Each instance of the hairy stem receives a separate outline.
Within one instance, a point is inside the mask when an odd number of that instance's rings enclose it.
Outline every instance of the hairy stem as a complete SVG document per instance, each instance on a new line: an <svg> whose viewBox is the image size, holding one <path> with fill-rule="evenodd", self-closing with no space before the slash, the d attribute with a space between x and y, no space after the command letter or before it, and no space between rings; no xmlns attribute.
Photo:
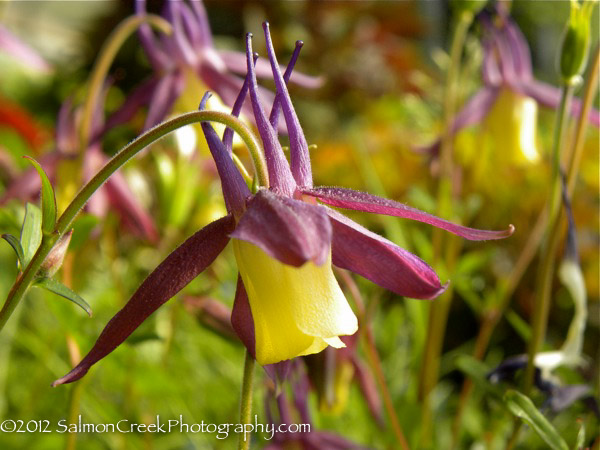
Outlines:
<svg viewBox="0 0 600 450"><path fill-rule="evenodd" d="M240 408L240 424L247 424L251 423L252 403L253 381L253 371L255 363L254 359L247 350L246 352L242 388ZM246 433L241 433L238 442L238 450L248 450L250 446L251 436L246 436Z"/></svg>

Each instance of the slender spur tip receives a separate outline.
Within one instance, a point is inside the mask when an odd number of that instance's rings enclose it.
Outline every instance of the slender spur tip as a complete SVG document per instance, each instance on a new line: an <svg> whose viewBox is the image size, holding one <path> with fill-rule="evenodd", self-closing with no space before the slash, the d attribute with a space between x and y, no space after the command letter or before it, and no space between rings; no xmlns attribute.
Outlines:
<svg viewBox="0 0 600 450"><path fill-rule="evenodd" d="M298 47L302 47L304 44L305 43L301 40L297 40L295 44L297 48Z"/></svg>
<svg viewBox="0 0 600 450"><path fill-rule="evenodd" d="M203 96L200 103L198 107L198 110L202 111L203 110L206 108L206 104L209 99L212 95L213 94L209 91L207 91Z"/></svg>
<svg viewBox="0 0 600 450"><path fill-rule="evenodd" d="M514 225L510 224L508 228L508 230L507 235L510 236L514 233L515 229Z"/></svg>
<svg viewBox="0 0 600 450"><path fill-rule="evenodd" d="M253 36L254 35L250 32L249 31L246 35L246 38L247 40L252 38Z"/></svg>
<svg viewBox="0 0 600 450"><path fill-rule="evenodd" d="M266 22L263 22L263 28L265 31L269 29L269 25L270 26L268 21L264 21Z"/></svg>

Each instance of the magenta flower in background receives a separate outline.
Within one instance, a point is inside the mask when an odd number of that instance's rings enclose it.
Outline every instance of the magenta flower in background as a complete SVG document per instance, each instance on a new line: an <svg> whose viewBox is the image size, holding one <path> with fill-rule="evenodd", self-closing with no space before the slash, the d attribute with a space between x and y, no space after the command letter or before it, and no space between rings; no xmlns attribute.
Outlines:
<svg viewBox="0 0 600 450"><path fill-rule="evenodd" d="M321 351L328 346L343 347L340 336L353 334L357 328L357 321L333 275L332 264L350 270L399 295L420 299L432 299L445 290L434 270L422 260L384 238L364 228L338 212L317 203L349 209L407 218L430 224L471 240L499 239L512 235L513 227L503 231L478 230L454 224L394 201L347 189L334 187L313 187L312 174L308 146L292 104L286 85L299 49L299 44L284 76L280 70L275 55L267 23L264 28L270 65L277 90L270 119L266 114L260 101L250 35L246 39L247 78L235 103L233 114L238 114L248 90L254 116L263 145L270 185L251 192L232 161L229 131L222 141L209 123L203 123L202 127L220 176L228 215L208 225L191 237L166 258L145 280L122 310L108 323L90 352L70 373L55 382L54 386L75 381L85 375L91 366L114 350L153 312L177 293L213 262L231 239L240 272L232 315L232 325L251 354L263 365ZM286 159L278 138L275 125L280 109L283 113L290 141L290 163ZM206 94L201 104L202 110L207 99Z"/></svg>
<svg viewBox="0 0 600 450"><path fill-rule="evenodd" d="M117 212L127 229L151 241L155 241L158 236L154 222L151 216L139 202L129 187L122 173L116 173L94 194L87 206L88 211L100 217L104 217L111 208ZM67 100L62 105L58 116L55 135L55 149L43 155L40 159L40 163L50 178L54 182L61 161L76 159L79 150L78 125L82 108L74 108L71 101ZM109 160L102 150L101 137L113 127L123 122L119 120L112 120L110 125L105 124L102 116L104 109L104 101L100 101L93 116L90 142L83 155L83 170L85 179L88 180ZM30 167L14 179L0 198L0 206L12 199L17 199L29 201L39 195L41 187L40 178L34 168Z"/></svg>
<svg viewBox="0 0 600 450"><path fill-rule="evenodd" d="M50 72L52 68L50 64L34 49L25 43L11 32L4 26L0 24L0 51L11 55L22 64L30 69L44 73Z"/></svg>
<svg viewBox="0 0 600 450"><path fill-rule="evenodd" d="M484 54L482 68L483 87L470 98L461 110L457 114L451 126L450 132L454 135L464 128L480 123L485 119L504 93L508 93L517 98L529 98L543 106L555 109L559 106L561 96L560 89L535 79L533 75L530 50L526 40L519 28L503 9L498 8L497 13L493 15L486 11L480 13L480 21L483 26L485 35L483 41ZM588 120L596 127L600 127L600 113L595 109L591 109ZM439 139L420 150L425 152L438 153L441 141ZM577 99L572 100L572 114L578 114L582 103Z"/></svg>

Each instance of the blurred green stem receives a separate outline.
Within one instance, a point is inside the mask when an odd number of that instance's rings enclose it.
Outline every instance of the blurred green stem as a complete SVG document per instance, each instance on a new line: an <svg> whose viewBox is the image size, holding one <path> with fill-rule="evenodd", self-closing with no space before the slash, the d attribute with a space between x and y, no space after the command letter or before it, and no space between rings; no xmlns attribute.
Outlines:
<svg viewBox="0 0 600 450"><path fill-rule="evenodd" d="M568 196L571 197L573 193L582 157L585 131L589 122L588 118L598 87L598 79L600 67L600 44L597 43L596 48L593 54L593 61L587 78L583 96L583 105L577 123L575 137L568 162L567 177L567 188Z"/></svg>
<svg viewBox="0 0 600 450"><path fill-rule="evenodd" d="M461 58L467 34L473 19L473 14L468 12L462 12L458 17L453 35L446 81L444 101L444 130L441 143L440 158L440 175L437 200L437 212L439 216L449 218L453 214L452 201L452 189L454 169L453 158L453 142L452 123L454 119L458 94L458 76L460 72ZM439 362L443 338L445 333L448 313L452 298L452 291L450 287L442 296L432 303L430 309L427 339L422 364L419 391L422 402L421 429L421 446L427 447L431 446L432 430L432 414L430 404L430 393L437 383L439 368ZM447 274L451 271L460 251L461 245L449 236L446 241L446 264ZM433 234L434 264L439 263L442 255L443 234L440 229L434 229Z"/></svg>
<svg viewBox="0 0 600 450"><path fill-rule="evenodd" d="M245 124L238 119L228 114L212 111L194 111L174 118L155 127L140 136L127 145L118 153L82 188L57 221L55 229L52 234L44 234L42 241L36 253L29 264L17 278L11 289L0 313L0 332L33 281L43 262L58 239L64 235L79 212L98 188L116 171L135 155L149 145L163 137L170 132L189 124L207 121L222 123L237 132L249 149L259 182L263 186L269 187L269 181L263 152L255 137Z"/></svg>
<svg viewBox="0 0 600 450"><path fill-rule="evenodd" d="M122 21L108 37L100 51L98 57L92 70L88 85L88 94L85 102L80 131L80 156L83 155L89 143L92 122L95 109L102 90L104 81L111 65L114 60L117 53L129 36L139 28L142 24L149 24L166 34L171 34L172 28L170 24L164 19L155 15L147 15L143 16L133 15Z"/></svg>
<svg viewBox="0 0 600 450"><path fill-rule="evenodd" d="M545 336L550 306L551 289L555 266L555 261L561 237L560 228L561 195L560 164L565 132L569 121L567 114L570 110L570 105L574 87L570 85L564 85L562 89L560 106L557 112L552 159L552 170L551 187L547 228L542 245L541 259L536 282L536 292L534 308L532 319L532 334L528 351L529 358L523 384L523 393L528 396L534 381L534 363L535 355L539 352Z"/></svg>
<svg viewBox="0 0 600 450"><path fill-rule="evenodd" d="M251 424L252 402L254 370L255 361L248 351L246 351L241 397L240 412L240 424ZM246 436L246 432L239 434L238 447L239 450L248 450L250 446L251 436Z"/></svg>

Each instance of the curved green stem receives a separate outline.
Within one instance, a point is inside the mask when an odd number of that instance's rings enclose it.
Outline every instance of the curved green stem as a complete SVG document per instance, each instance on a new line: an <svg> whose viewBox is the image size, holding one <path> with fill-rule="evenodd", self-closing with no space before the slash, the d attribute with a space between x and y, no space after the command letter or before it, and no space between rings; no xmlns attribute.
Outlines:
<svg viewBox="0 0 600 450"><path fill-rule="evenodd" d="M153 15L138 16L136 15L123 20L114 30L107 39L100 51L95 64L92 70L88 85L88 94L85 101L80 131L80 154L83 154L89 142L92 119L94 114L94 110L100 96L104 81L111 65L114 60L117 53L129 36L139 28L142 24L148 24L153 26L166 34L172 33L172 26L164 19L159 16Z"/></svg>
<svg viewBox="0 0 600 450"><path fill-rule="evenodd" d="M240 424L251 424L252 403L253 381L254 376L253 371L255 363L254 359L247 350L246 353L242 388L240 408ZM247 436L244 432L239 435L238 446L238 450L248 450L250 446L251 436Z"/></svg>
<svg viewBox="0 0 600 450"><path fill-rule="evenodd" d="M36 253L21 275L17 279L11 289L0 313L0 332L33 281L43 262L56 242L69 228L78 213L94 193L110 176L130 159L146 147L172 131L189 124L207 121L222 123L236 131L248 147L254 164L259 183L264 186L269 187L269 180L263 153L255 137L245 124L238 119L226 113L211 111L194 111L174 118L153 128L137 138L126 146L118 153L82 188L57 221L54 232L43 236L42 241Z"/></svg>

